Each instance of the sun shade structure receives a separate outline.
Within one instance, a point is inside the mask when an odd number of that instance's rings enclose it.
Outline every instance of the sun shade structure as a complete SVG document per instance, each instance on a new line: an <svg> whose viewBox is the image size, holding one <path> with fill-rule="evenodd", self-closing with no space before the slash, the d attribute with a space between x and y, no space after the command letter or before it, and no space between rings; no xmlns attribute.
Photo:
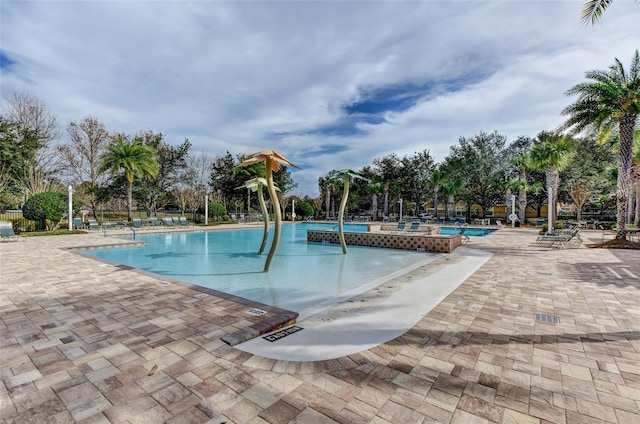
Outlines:
<svg viewBox="0 0 640 424"><path fill-rule="evenodd" d="M336 172L331 178L331 180L344 180L344 188L343 195L339 211L339 218L338 225L339 237L343 253L347 255L347 249L344 234L344 211L345 211L349 193L350 181L354 179L360 179L368 182L369 180L356 173L356 172L350 169L344 169Z"/></svg>
<svg viewBox="0 0 640 424"><path fill-rule="evenodd" d="M265 150L251 154L249 158L237 166L244 167L256 164L261 162L265 162L267 185L274 209L275 220L274 221L274 237L267 258L265 265L264 272L269 272L273 258L278 247L280 236L282 215L275 188L273 181L273 172L277 172L281 166L291 166L298 169L302 169L288 160L283 156L274 150Z"/></svg>
<svg viewBox="0 0 640 424"><path fill-rule="evenodd" d="M246 181L243 186L236 188L239 189L248 189L254 192L257 192L259 202L261 209L262 214L264 218L264 230L263 239L259 250L259 254L263 253L265 249L268 237L269 229L269 221L268 212L264 198L263 191L263 186L267 185L267 179L258 177ZM278 187L274 186L276 191L279 191Z"/></svg>

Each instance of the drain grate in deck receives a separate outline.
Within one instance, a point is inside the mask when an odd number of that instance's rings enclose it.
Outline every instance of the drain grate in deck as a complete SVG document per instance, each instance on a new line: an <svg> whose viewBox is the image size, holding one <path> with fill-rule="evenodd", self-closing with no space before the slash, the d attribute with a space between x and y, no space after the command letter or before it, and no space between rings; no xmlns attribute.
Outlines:
<svg viewBox="0 0 640 424"><path fill-rule="evenodd" d="M560 318L556 316L548 315L544 314L534 313L534 318L536 321L540 321L555 324L560 323Z"/></svg>

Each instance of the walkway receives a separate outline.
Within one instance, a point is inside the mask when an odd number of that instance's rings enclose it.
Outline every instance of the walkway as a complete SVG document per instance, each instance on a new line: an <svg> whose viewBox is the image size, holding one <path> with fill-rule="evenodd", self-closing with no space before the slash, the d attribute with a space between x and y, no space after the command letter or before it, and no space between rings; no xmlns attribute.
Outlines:
<svg viewBox="0 0 640 424"><path fill-rule="evenodd" d="M421 423L426 422L477 423L640 423L640 252L583 249L553 250L536 247L534 231L506 228L483 238L474 238L467 246L491 252L493 256L405 334L377 347L332 360L309 362L291 362L262 358L224 344L219 338L254 325L260 319L248 314L246 305L178 286L125 268L102 264L60 248L114 241L97 235L45 237L0 245L0 419L8 423L72 422L93 423Z"/></svg>

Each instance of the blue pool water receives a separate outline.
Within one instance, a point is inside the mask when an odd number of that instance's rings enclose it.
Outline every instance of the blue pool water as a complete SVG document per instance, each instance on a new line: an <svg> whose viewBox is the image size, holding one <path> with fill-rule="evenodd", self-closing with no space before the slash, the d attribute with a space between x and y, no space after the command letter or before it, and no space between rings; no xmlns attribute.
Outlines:
<svg viewBox="0 0 640 424"><path fill-rule="evenodd" d="M469 236L484 236L494 231L493 229L469 228L465 229L465 234ZM440 234L447 235L460 234L460 228L449 227L440 227Z"/></svg>
<svg viewBox="0 0 640 424"><path fill-rule="evenodd" d="M270 305L310 315L312 311L323 309L336 303L338 299L352 297L380 284L388 279L433 260L442 255L387 249L349 246L347 255L343 254L340 245L332 244L306 243L306 229L333 228L336 224L301 223L283 225L279 247L269 273L262 272L274 230L270 228L270 236L265 253L257 255L263 236L262 226L255 229L163 234L155 235L150 234L138 235L137 240L145 242L145 246L84 251L83 254L100 258L235 295ZM345 224L345 231L366 231L366 225Z"/></svg>

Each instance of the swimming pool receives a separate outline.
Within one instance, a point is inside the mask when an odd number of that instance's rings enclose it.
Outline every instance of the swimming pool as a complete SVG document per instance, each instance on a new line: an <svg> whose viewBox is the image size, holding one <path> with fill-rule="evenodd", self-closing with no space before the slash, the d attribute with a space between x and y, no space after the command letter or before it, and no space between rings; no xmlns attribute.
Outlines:
<svg viewBox="0 0 640 424"><path fill-rule="evenodd" d="M484 236L494 231L493 229L471 228L466 228L465 234L469 236ZM460 229L452 227L440 227L440 234L447 235L452 235L460 233Z"/></svg>
<svg viewBox="0 0 640 424"><path fill-rule="evenodd" d="M349 246L349 253L344 255L339 244L306 243L306 229L333 228L336 224L300 223L283 225L280 244L269 273L263 272L266 254L257 255L263 236L262 227L254 229L205 231L201 232L161 234L139 234L137 240L145 242L145 246L82 251L82 254L111 261L270 305L298 312L305 316L334 305L340 300L352 297L395 277L436 259L442 255L390 249ZM345 224L346 230L366 231L366 225ZM270 232L270 240L273 235L273 228Z"/></svg>

